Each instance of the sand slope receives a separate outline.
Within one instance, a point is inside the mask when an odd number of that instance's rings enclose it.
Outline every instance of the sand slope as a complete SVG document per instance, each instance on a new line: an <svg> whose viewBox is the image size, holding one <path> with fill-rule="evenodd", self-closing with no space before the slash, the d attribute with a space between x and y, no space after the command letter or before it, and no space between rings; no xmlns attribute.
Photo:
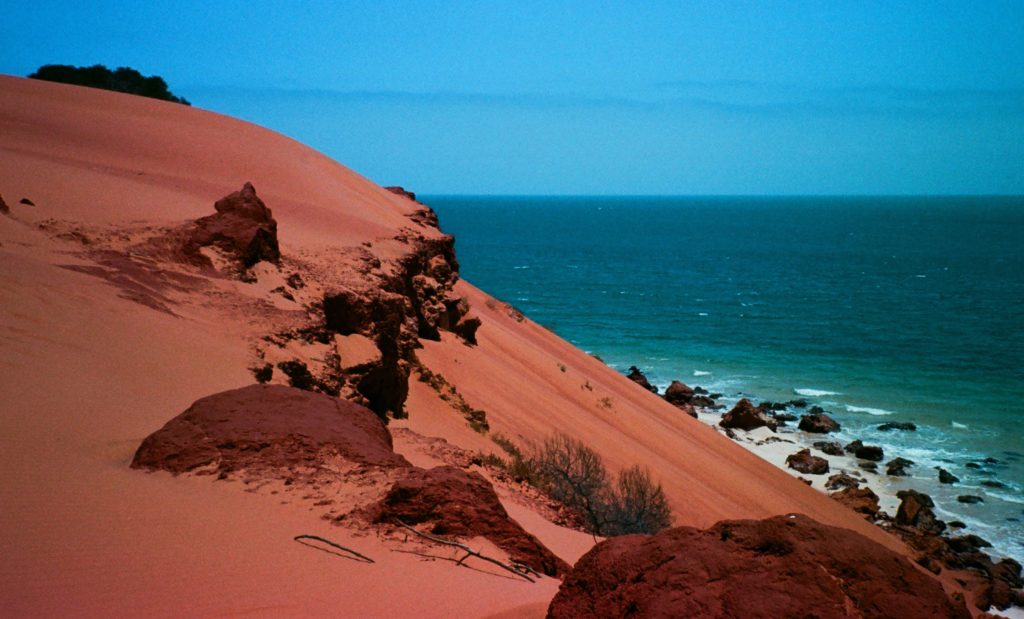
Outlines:
<svg viewBox="0 0 1024 619"><path fill-rule="evenodd" d="M328 525L299 500L206 479L140 473L126 467L138 442L203 395L250 384L250 339L260 332L259 317L235 315L203 299L224 290L173 291L174 316L121 297L116 286L67 265L91 266L74 241L60 239L38 225L54 218L59 228L170 225L208 214L214 201L251 180L278 220L282 254L307 257L394 237L416 206L293 140L235 119L178 105L112 93L0 76L0 194L12 208L12 217L0 217L0 505L0 615L180 615L541 616L559 584L550 578L533 585L489 573L391 551L380 540ZM503 305L463 281L459 286L483 321L477 347L468 347L447 334L418 352L423 363L455 385L473 407L484 409L493 429L524 443L560 429L596 447L613 467L643 463L664 483L680 524L706 526L718 520L802 512L829 524L851 528L896 549L897 541L649 393L529 320L519 321ZM415 383L408 403L409 419L398 424L470 449L495 449L425 386ZM525 526L570 562L586 550L587 538L556 527L518 506L509 509ZM368 566L301 546L290 539L301 532L328 536L379 559ZM35 202L34 208L16 204L24 196ZM383 240L374 251L389 251Z"/></svg>

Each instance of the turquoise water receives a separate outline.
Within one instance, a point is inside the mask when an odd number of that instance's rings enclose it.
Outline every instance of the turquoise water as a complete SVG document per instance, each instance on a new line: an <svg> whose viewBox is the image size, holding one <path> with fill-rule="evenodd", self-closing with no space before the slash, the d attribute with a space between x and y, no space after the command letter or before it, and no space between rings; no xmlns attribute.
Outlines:
<svg viewBox="0 0 1024 619"><path fill-rule="evenodd" d="M617 368L639 365L658 386L676 379L724 393L731 400L748 394L758 399L787 400L803 395L832 412L844 427L841 437L883 444L888 458L899 455L916 461L912 479L896 482L932 493L943 516L966 521L970 530L991 539L1002 553L1024 556L1024 277L1024 197L658 197L433 197L421 198L438 212L443 228L454 235L464 277ZM874 428L883 421L913 421L920 427L917 433L881 433ZM939 487L933 467L941 465L963 479L956 487ZM954 500L957 494L982 494L985 504L967 506ZM977 470L965 466L988 457L999 461ZM1002 482L1006 488L981 487L982 479Z"/></svg>

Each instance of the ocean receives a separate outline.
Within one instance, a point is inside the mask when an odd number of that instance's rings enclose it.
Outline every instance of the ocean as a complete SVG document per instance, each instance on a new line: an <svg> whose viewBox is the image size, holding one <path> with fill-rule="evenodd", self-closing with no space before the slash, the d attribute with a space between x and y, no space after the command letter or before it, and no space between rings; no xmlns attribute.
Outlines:
<svg viewBox="0 0 1024 619"><path fill-rule="evenodd" d="M843 426L838 441L858 439L884 447L886 460L899 455L915 462L909 478L891 478L894 489L910 487L932 494L941 518L966 522L967 530L992 541L996 555L1024 556L1024 197L524 197L420 196L438 212L443 230L455 235L462 276L622 372L636 364L662 389L673 379L722 393L727 404L741 397L782 402L801 397L828 410ZM881 432L878 423L907 420L918 425L917 432ZM961 478L957 485L940 485L936 479L939 465ZM983 504L958 503L957 495L981 495Z"/></svg>

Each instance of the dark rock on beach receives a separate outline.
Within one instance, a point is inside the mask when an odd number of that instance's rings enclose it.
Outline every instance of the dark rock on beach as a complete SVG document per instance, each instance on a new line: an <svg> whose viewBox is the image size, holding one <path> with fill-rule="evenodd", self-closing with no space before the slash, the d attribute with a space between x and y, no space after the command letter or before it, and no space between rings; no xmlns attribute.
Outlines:
<svg viewBox="0 0 1024 619"><path fill-rule="evenodd" d="M644 617L649 618L690 617L845 617L880 618L970 617L963 602L950 599L937 581L918 570L908 559L846 529L822 525L801 514L757 520L724 521L704 530L682 526L651 536L632 535L604 540L587 553L564 580L548 611L548 618Z"/></svg>
<svg viewBox="0 0 1024 619"><path fill-rule="evenodd" d="M692 402L696 391L678 380L673 380L665 392L663 397L668 402L679 408L696 419L697 415L694 404Z"/></svg>
<svg viewBox="0 0 1024 619"><path fill-rule="evenodd" d="M773 412L772 415L781 424L785 424L786 422L790 422L797 421L798 417L792 413L782 412Z"/></svg>
<svg viewBox="0 0 1024 619"><path fill-rule="evenodd" d="M903 431L916 431L917 427L916 424L909 422L887 422L877 426L877 430L884 431L898 430Z"/></svg>
<svg viewBox="0 0 1024 619"><path fill-rule="evenodd" d="M696 407L710 409L718 409L723 407L718 404L713 397L705 395L694 395L690 403Z"/></svg>
<svg viewBox="0 0 1024 619"><path fill-rule="evenodd" d="M890 476L908 476L906 469L914 465L913 461L901 457L897 457L889 461L886 465L886 474Z"/></svg>
<svg viewBox="0 0 1024 619"><path fill-rule="evenodd" d="M851 442L844 446L845 452L850 453L855 453L857 449L863 446L863 442L859 439Z"/></svg>
<svg viewBox="0 0 1024 619"><path fill-rule="evenodd" d="M798 428L803 431L810 433L828 433L838 431L841 427L839 423L826 414L822 413L816 413L802 416Z"/></svg>
<svg viewBox="0 0 1024 619"><path fill-rule="evenodd" d="M940 467L936 467L938 471L938 478L940 483L947 484L953 484L957 483L961 480L951 473L944 469Z"/></svg>
<svg viewBox="0 0 1024 619"><path fill-rule="evenodd" d="M858 488L860 482L855 478L846 473L841 472L833 475L828 479L825 485L826 489L833 490L844 488Z"/></svg>
<svg viewBox="0 0 1024 619"><path fill-rule="evenodd" d="M995 489L1005 489L1006 485L1002 482L994 480L982 480L979 484L983 486Z"/></svg>
<svg viewBox="0 0 1024 619"><path fill-rule="evenodd" d="M905 490L897 492L897 496L901 501L895 519L896 524L915 528L927 534L938 535L944 531L946 527L945 523L936 517L933 510L934 503L929 495L913 490Z"/></svg>
<svg viewBox="0 0 1024 619"><path fill-rule="evenodd" d="M630 366L627 376L628 378L642 387L653 393L657 393L657 388L650 383L647 378L639 368L635 366Z"/></svg>
<svg viewBox="0 0 1024 619"><path fill-rule="evenodd" d="M871 461L862 461L857 465L862 469L874 473L878 472L878 463Z"/></svg>
<svg viewBox="0 0 1024 619"><path fill-rule="evenodd" d="M694 390L685 384L677 380L673 380L665 392L663 397L668 402L674 405L678 406L682 404L689 404L695 394Z"/></svg>
<svg viewBox="0 0 1024 619"><path fill-rule="evenodd" d="M882 448L878 446L866 445L862 445L854 450L854 454L857 458L876 462L881 461L884 457L884 453Z"/></svg>
<svg viewBox="0 0 1024 619"><path fill-rule="evenodd" d="M879 513L879 497L869 488L846 488L840 491L831 493L830 496L834 499L857 512L873 518Z"/></svg>
<svg viewBox="0 0 1024 619"><path fill-rule="evenodd" d="M845 453L840 443L833 441L815 441L812 446L828 455L841 456Z"/></svg>
<svg viewBox="0 0 1024 619"><path fill-rule="evenodd" d="M787 466L802 473L816 475L826 474L829 470L829 464L826 459L812 455L809 449L804 449L787 457L786 462Z"/></svg>
<svg viewBox="0 0 1024 619"><path fill-rule="evenodd" d="M777 422L762 411L754 407L748 399L744 398L739 401L730 411L723 416L719 423L722 428L740 429L748 431L765 426L774 431L777 426Z"/></svg>
<svg viewBox="0 0 1024 619"><path fill-rule="evenodd" d="M957 497L958 502L966 504L976 504L984 502L984 498L980 496L976 495L961 495Z"/></svg>

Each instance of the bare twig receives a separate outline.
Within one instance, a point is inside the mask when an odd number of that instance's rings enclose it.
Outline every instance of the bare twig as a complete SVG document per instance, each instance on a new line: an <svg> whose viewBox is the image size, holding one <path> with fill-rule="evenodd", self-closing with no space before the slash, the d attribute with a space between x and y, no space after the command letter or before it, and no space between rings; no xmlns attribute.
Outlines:
<svg viewBox="0 0 1024 619"><path fill-rule="evenodd" d="M464 544L456 541L446 539L422 532L407 524L395 517L395 522L401 526L418 535L433 542L458 548L467 553L466 555L457 561L457 565L462 565L465 560L473 556L496 565L524 579L529 582L534 583L535 581L530 575L530 573L540 576L537 572L531 568L519 563L507 564L493 558L486 556Z"/></svg>
<svg viewBox="0 0 1024 619"><path fill-rule="evenodd" d="M323 543L348 553L360 559L369 563L375 563L374 560L354 550L338 544L319 536L303 534L294 537L293 540L301 543L305 539L315 540Z"/></svg>

